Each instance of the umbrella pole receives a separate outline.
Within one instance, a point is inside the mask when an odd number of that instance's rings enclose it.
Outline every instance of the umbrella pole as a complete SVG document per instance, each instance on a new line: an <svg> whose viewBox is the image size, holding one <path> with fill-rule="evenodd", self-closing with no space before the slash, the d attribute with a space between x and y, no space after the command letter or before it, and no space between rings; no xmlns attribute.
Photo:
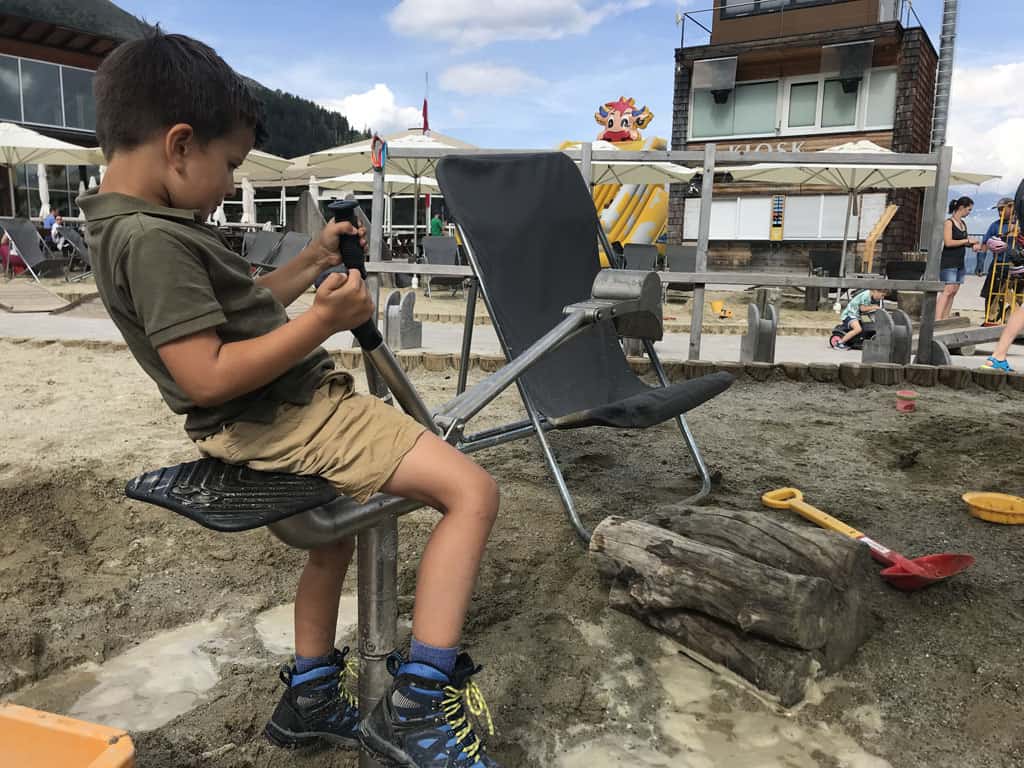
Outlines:
<svg viewBox="0 0 1024 768"><path fill-rule="evenodd" d="M419 177L417 176L415 181L414 200L413 233L413 252L414 258L418 256L418 207L420 199L420 190Z"/></svg>
<svg viewBox="0 0 1024 768"><path fill-rule="evenodd" d="M845 219L839 275L841 277L845 277L846 273L846 261L848 246L848 239L850 219L854 200L854 191L850 190L848 197L848 202Z"/></svg>
<svg viewBox="0 0 1024 768"><path fill-rule="evenodd" d="M16 218L16 201L14 188L15 184L14 178L13 165L9 164L8 169L9 187L11 207L11 216Z"/></svg>

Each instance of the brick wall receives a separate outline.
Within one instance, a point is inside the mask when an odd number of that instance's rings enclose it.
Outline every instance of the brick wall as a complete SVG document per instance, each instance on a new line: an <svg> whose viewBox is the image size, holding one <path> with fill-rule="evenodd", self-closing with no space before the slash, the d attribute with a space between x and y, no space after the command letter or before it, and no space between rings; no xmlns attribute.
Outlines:
<svg viewBox="0 0 1024 768"><path fill-rule="evenodd" d="M671 137L671 150L685 150L688 127L688 110L690 87L690 69L683 64L682 55L682 49L676 51L672 132ZM681 242L682 236L685 185L673 184L670 188L670 194L668 218L668 241L674 243Z"/></svg>
<svg viewBox="0 0 1024 768"><path fill-rule="evenodd" d="M898 70L896 108L892 147L895 152L928 153L930 146L937 62L937 53L921 28L912 28L904 31L901 43ZM877 262L883 265L887 258L898 258L902 252L917 249L920 232L924 190L894 190L887 195L887 202L902 206L885 232Z"/></svg>

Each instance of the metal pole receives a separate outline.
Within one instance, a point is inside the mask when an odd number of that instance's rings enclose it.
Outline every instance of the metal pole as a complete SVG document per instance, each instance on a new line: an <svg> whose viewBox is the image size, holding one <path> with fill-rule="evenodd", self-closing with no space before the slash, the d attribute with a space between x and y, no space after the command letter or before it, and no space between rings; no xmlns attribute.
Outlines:
<svg viewBox="0 0 1024 768"><path fill-rule="evenodd" d="M13 165L9 163L8 168L9 186L11 206L11 218L17 217L16 207L15 186L15 180L14 176Z"/></svg>
<svg viewBox="0 0 1024 768"><path fill-rule="evenodd" d="M580 146L580 171L583 178L587 185L588 191L592 186L592 158L593 148L591 142L583 142Z"/></svg>
<svg viewBox="0 0 1024 768"><path fill-rule="evenodd" d="M418 257L418 208L420 197L420 187L419 176L415 180L414 195L413 230L413 253L414 257Z"/></svg>
<svg viewBox="0 0 1024 768"><path fill-rule="evenodd" d="M369 261L382 261L383 233L383 226L386 213L385 208L385 194L384 190L385 178L384 169L373 169L373 191L369 250Z"/></svg>
<svg viewBox="0 0 1024 768"><path fill-rule="evenodd" d="M932 359L932 344L934 335L936 300L936 294L929 291L924 294L918 338L917 364L929 364ZM934 189L934 222L942 221L946 211L945 201L948 193L952 160L952 147L945 146L940 149ZM943 245L943 227L935 226L932 230L924 279L926 281L938 281Z"/></svg>
<svg viewBox="0 0 1024 768"><path fill-rule="evenodd" d="M359 677L359 706L362 713L369 713L390 688L391 678L386 665L387 656L397 647L397 559L398 539L397 518L392 516L378 526L361 531L358 536L358 609L360 672ZM359 758L359 768L380 768L378 763L362 751Z"/></svg>
<svg viewBox="0 0 1024 768"><path fill-rule="evenodd" d="M839 277L845 277L846 273L846 261L848 246L849 224L852 211L854 196L854 191L851 189L849 193L844 226L840 267L839 272Z"/></svg>
<svg viewBox="0 0 1024 768"><path fill-rule="evenodd" d="M701 194L701 202L695 272L701 273L707 271L707 256L711 218L716 146L713 142L705 145ZM693 360L700 360L704 305L705 283L695 283L688 359Z"/></svg>
<svg viewBox="0 0 1024 768"><path fill-rule="evenodd" d="M477 303L478 285L476 278L470 278L467 288L467 293L462 344L457 387L457 395L461 395L466 390L473 332L475 321L475 308Z"/></svg>

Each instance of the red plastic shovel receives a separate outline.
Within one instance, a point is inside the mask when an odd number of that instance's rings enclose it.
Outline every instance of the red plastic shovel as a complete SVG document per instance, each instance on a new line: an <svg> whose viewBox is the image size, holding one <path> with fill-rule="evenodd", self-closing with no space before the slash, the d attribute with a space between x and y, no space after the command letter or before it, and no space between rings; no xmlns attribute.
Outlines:
<svg viewBox="0 0 1024 768"><path fill-rule="evenodd" d="M794 488L781 488L764 494L761 499L765 506L778 509L790 509L820 526L842 534L867 545L874 559L887 567L881 571L881 576L899 590L913 591L958 574L974 564L974 556L962 554L936 554L910 559L878 543L852 527L803 501L802 491Z"/></svg>

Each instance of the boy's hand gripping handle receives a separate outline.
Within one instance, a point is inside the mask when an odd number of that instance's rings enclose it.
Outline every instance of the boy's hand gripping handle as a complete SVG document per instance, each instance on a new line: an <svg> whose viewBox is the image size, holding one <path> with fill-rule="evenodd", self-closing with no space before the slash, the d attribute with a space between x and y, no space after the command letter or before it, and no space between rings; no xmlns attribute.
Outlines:
<svg viewBox="0 0 1024 768"><path fill-rule="evenodd" d="M339 239L342 262L348 270L357 270L364 279L366 278L365 261L365 255L357 235L341 235ZM374 350L383 343L383 339L372 318L351 331L364 350ZM328 208L333 213L333 217L336 222L348 222L358 227L355 210L358 206L358 202L353 200L339 200L329 204Z"/></svg>

